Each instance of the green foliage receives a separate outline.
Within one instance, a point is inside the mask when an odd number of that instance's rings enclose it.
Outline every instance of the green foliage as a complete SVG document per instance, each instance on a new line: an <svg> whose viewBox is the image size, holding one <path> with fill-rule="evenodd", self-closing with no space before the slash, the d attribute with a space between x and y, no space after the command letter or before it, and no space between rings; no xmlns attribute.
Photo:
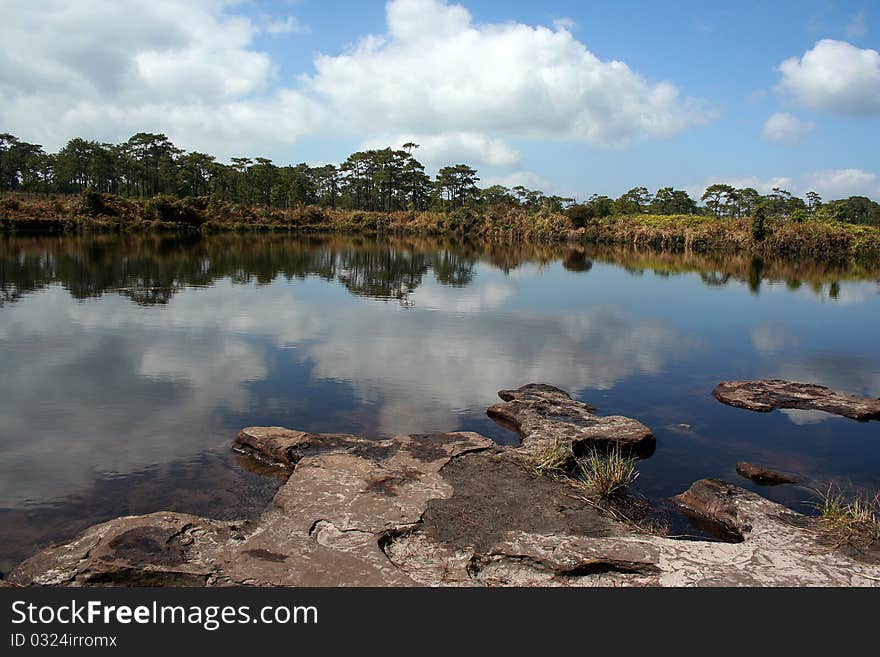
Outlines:
<svg viewBox="0 0 880 657"><path fill-rule="evenodd" d="M846 199L830 201L817 209L815 217L820 220L830 220L856 224L880 226L880 204L862 196L854 196Z"/></svg>
<svg viewBox="0 0 880 657"><path fill-rule="evenodd" d="M668 215L679 214L696 214L698 210L696 202L684 190L676 190L671 187L666 187L658 190L654 196L650 206L651 213L656 214Z"/></svg>
<svg viewBox="0 0 880 657"><path fill-rule="evenodd" d="M736 207L735 200L735 190L732 186L725 184L714 184L707 187L701 199L717 218L726 215L734 215L733 209Z"/></svg>
<svg viewBox="0 0 880 657"><path fill-rule="evenodd" d="M448 232L463 234L468 232L475 226L477 218L475 212L469 208L461 207L451 212L448 216L445 227Z"/></svg>
<svg viewBox="0 0 880 657"><path fill-rule="evenodd" d="M628 220L617 229L642 231L629 238L644 239L645 229L665 231L658 239L663 246L678 248L697 239L711 240L723 232L680 217L705 215L734 220L752 217L752 242L765 240L764 233L787 235L779 226L787 220L797 224L813 219L805 229L810 239L830 239L859 254L873 249L874 234L832 232L826 225L836 222L880 227L880 204L861 196L825 202L812 190L801 199L778 187L764 197L753 188L738 189L726 184L711 184L702 196L703 208L684 191L665 186L652 194L644 187L634 187L615 200L595 193L583 202L517 186L510 189L497 184L480 190L478 172L464 163L442 167L432 181L414 155L419 146L411 142L398 148L370 149L351 154L344 162L313 167L305 163L280 166L263 157L236 157L223 164L207 153L183 152L165 134L140 132L118 145L74 138L54 154L7 133L0 134L0 192L81 194L81 202L73 213L94 219L138 214L119 199L149 199L150 220L165 224L200 226L204 212L183 198L209 198L208 216L212 228L234 222L272 226L296 223L314 225L329 223L325 216L296 216L297 208L308 207L390 215L400 212L419 213L437 211L455 215L437 224L453 232L512 233L541 237L563 238L572 225L588 233L603 230L602 225ZM765 206L764 228L753 218L759 204ZM392 220L369 219L377 230L392 224ZM690 229L700 226L701 235L695 237ZM691 231L673 236L671 230ZM644 222L634 223L634 217L644 217ZM671 222L656 217L676 217ZM4 208L7 215L18 211ZM521 210L530 217L524 222Z"/></svg>
<svg viewBox="0 0 880 657"><path fill-rule="evenodd" d="M626 215L644 213L648 212L652 199L651 195L645 187L636 187L628 191L613 202L613 213L617 215Z"/></svg>
<svg viewBox="0 0 880 657"><path fill-rule="evenodd" d="M753 239L758 242L763 241L766 236L766 210L764 204L759 204L754 211L751 223L751 231Z"/></svg>
<svg viewBox="0 0 880 657"><path fill-rule="evenodd" d="M795 208L791 213L790 218L793 222L797 223L801 223L807 219L808 219L809 215L807 210L803 208Z"/></svg>
<svg viewBox="0 0 880 657"><path fill-rule="evenodd" d="M592 221L595 217L593 210L588 204L575 204L568 208L565 213L572 223L574 227L578 228L583 227Z"/></svg>

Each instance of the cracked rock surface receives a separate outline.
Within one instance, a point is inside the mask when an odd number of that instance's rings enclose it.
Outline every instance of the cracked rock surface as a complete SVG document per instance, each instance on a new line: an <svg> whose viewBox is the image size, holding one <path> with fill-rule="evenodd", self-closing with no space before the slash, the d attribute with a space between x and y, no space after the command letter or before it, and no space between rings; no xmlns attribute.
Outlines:
<svg viewBox="0 0 880 657"><path fill-rule="evenodd" d="M724 404L759 412L769 412L775 409L817 410L839 415L860 421L880 420L880 399L855 395L836 391L820 385L775 379L767 380L727 381L719 383L713 391L713 395Z"/></svg>
<svg viewBox="0 0 880 657"><path fill-rule="evenodd" d="M313 434L274 427L244 429L236 440L237 447L291 472L260 518L252 522L223 522L184 514L164 512L119 518L91 527L69 543L47 549L21 564L9 577L14 585L86 585L515 586L876 585L880 581L879 550L842 551L816 531L812 520L740 488L715 480L700 480L674 501L690 514L723 527L739 542L687 541L643 533L603 513L583 491L566 482L535 474L528 463L545 446L559 440L576 450L593 443L616 444L637 450L653 448L653 436L647 427L630 418L597 416L595 409L548 385L533 385L499 393L505 403L491 407L490 414L519 429L524 441L519 447L502 447L475 433L408 434L377 442L343 434Z"/></svg>

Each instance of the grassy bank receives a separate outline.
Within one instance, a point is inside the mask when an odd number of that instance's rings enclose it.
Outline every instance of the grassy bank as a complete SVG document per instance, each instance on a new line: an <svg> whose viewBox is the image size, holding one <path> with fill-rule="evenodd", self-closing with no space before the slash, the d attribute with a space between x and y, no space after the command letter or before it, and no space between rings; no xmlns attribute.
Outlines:
<svg viewBox="0 0 880 657"><path fill-rule="evenodd" d="M699 215L649 215L615 216L595 220L576 228L565 214L546 210L531 212L519 207L505 205L477 208L461 208L451 212L404 212L384 213L304 206L287 210L219 202L204 197L190 198L156 197L142 200L88 193L77 196L8 195L0 200L0 232L103 232L194 231L202 232L247 231L381 233L459 237L508 241L569 241L695 253L735 253L866 259L880 257L880 228L829 221L767 220L764 239L755 239L750 219L721 219Z"/></svg>
<svg viewBox="0 0 880 657"><path fill-rule="evenodd" d="M638 215L622 217L611 217L593 222L580 231L585 241L676 251L687 251L699 253L719 252L742 252L820 257L836 256L873 257L880 255L880 231L877 227L830 221L806 221L800 222L773 220L767 221L765 238L759 241L753 237L751 219L717 219L713 217L693 215Z"/></svg>

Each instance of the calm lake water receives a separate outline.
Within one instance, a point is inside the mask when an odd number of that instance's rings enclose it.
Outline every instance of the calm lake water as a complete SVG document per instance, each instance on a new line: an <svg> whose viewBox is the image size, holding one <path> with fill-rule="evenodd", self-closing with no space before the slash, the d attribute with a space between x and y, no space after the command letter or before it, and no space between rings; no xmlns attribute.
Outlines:
<svg viewBox="0 0 880 657"><path fill-rule="evenodd" d="M736 461L746 460L803 474L815 485L835 484L866 490L880 489L880 423L860 423L815 412L792 411L757 414L720 405L709 393L723 379L776 377L816 382L851 392L880 396L880 270L736 258L714 259L591 248L476 246L413 240L225 235L193 240L153 237L0 237L0 572L46 544L68 538L90 524L120 515L169 509L226 518L255 516L281 481L229 450L236 432L247 425L281 425L302 430L388 436L405 431L475 430L506 444L517 438L485 417L499 390L534 382L552 383L599 407L599 413L631 415L651 427L657 436L657 452L640 464L636 490L656 501L680 492L700 477L723 477L807 513L814 497L808 487L759 488L735 474Z"/></svg>

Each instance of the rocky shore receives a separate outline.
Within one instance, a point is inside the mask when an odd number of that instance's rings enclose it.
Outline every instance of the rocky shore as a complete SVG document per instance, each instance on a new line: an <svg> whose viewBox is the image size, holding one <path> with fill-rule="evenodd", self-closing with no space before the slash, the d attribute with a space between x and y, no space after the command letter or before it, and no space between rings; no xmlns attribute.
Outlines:
<svg viewBox="0 0 880 657"><path fill-rule="evenodd" d="M119 518L92 527L67 544L46 549L18 566L8 578L15 585L72 586L108 585L485 586L877 586L880 581L880 547L858 548L837 544L809 518L734 485L711 479L699 480L672 501L689 515L724 530L730 540L684 540L652 534L603 510L598 500L565 480L537 474L531 464L548 446L562 445L574 455L593 447L615 447L643 457L655 449L651 429L632 418L596 415L596 409L549 385L534 384L499 393L503 402L489 408L489 415L520 432L522 444L505 448L476 433L410 434L374 441L347 434L314 434L277 427L247 427L236 438L236 448L291 473L260 518L252 522L231 522L169 512Z"/></svg>

